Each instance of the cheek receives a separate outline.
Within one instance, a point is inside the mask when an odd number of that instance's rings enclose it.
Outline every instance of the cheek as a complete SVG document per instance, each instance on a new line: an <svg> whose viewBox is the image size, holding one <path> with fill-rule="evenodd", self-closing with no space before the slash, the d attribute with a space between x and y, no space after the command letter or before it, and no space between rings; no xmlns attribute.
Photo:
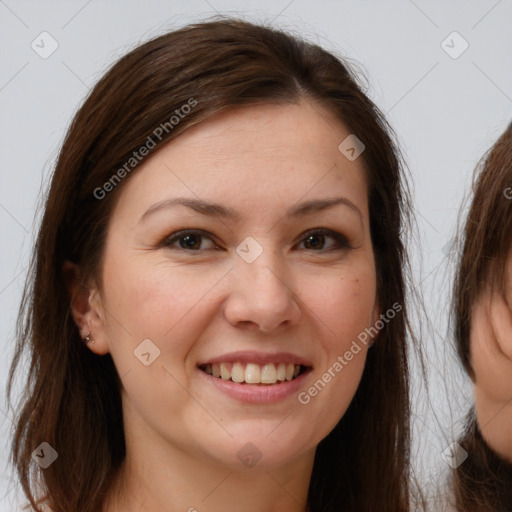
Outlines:
<svg viewBox="0 0 512 512"><path fill-rule="evenodd" d="M207 317L208 293L225 272L205 272L160 262L143 261L143 258L113 257L105 264L104 278L106 322L109 349L124 388L124 408L130 403L149 424L157 418L175 417L182 414L189 398L184 389L188 386L189 368L183 364L201 333L207 326L210 319ZM148 366L136 356L150 352Z"/></svg>
<svg viewBox="0 0 512 512"><path fill-rule="evenodd" d="M329 339L328 354L343 355L353 347L355 343L365 349L366 345L358 340L365 331L372 326L372 320L375 303L375 289L373 281L352 278L344 280L344 285L332 290L326 302L326 311L329 320L328 325L333 332ZM363 367L365 358L365 350L354 348L353 351L356 355L352 358L350 354L346 355L351 362L351 366Z"/></svg>
<svg viewBox="0 0 512 512"><path fill-rule="evenodd" d="M104 273L105 305L107 328L113 354L129 347L131 352L143 340L149 338L157 345L160 350L169 354L184 353L190 349L188 339L192 340L196 330L201 328L200 323L202 317L206 322L206 315L197 315L198 311L204 310L208 293L218 280L217 272L200 272L166 263L146 261L142 258L112 258L105 263ZM172 343L178 338L181 343Z"/></svg>
<svg viewBox="0 0 512 512"><path fill-rule="evenodd" d="M473 309L470 335L471 359L476 378L474 383L476 395L498 403L509 402L512 398L512 362L504 356L503 351L499 346L487 312L481 306L477 306Z"/></svg>
<svg viewBox="0 0 512 512"><path fill-rule="evenodd" d="M367 322L358 325L354 322L350 325L346 324L340 327L336 338L324 344L324 351L323 364L315 372L315 379L311 379L306 387L301 389L297 398L307 416L315 419L314 428L311 434L316 443L325 437L336 425L345 414L356 393L359 386L365 365L368 349L366 344L355 341L359 333L367 326Z"/></svg>
<svg viewBox="0 0 512 512"><path fill-rule="evenodd" d="M319 313L319 316L324 323L330 336L327 337L329 349L338 351L346 349L358 335L371 325L375 304L376 296L375 281L372 273L364 275L349 275L336 280L331 279L318 287L315 300L317 305L316 309Z"/></svg>
<svg viewBox="0 0 512 512"><path fill-rule="evenodd" d="M375 305L376 287L374 275L370 272L328 281L317 287L317 293L311 292L304 301L315 305L314 311L319 320L315 323L320 330L316 341L321 345L321 363L316 372L316 379L308 388L302 389L303 393L299 398L300 403L306 403L325 430L324 434L334 427L349 406L358 387L364 369L368 347L371 337L367 334L373 326L372 319Z"/></svg>

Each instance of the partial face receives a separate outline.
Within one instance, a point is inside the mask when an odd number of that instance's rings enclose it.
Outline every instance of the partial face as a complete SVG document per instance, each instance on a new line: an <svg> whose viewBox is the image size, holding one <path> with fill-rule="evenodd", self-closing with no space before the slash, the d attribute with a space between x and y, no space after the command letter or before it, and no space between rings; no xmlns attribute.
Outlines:
<svg viewBox="0 0 512 512"><path fill-rule="evenodd" d="M512 462L512 308L512 252L508 258L506 269L506 293L504 298L500 293L488 289L483 291L473 309L471 332L471 359L476 378L474 385L477 418L483 437L493 450L508 460Z"/></svg>
<svg viewBox="0 0 512 512"><path fill-rule="evenodd" d="M110 352L123 383L122 394L125 422L137 443L157 443L178 448L191 456L225 466L242 467L240 448L251 442L262 456L259 467L275 467L312 454L317 444L327 435L344 414L357 389L365 362L367 347L362 343L349 360L345 355L359 335L377 319L375 262L370 237L367 186L362 157L350 162L337 147L351 133L319 106L302 102L294 106L261 105L232 111L192 128L160 150L135 170L122 192L110 222L105 251L100 319L91 329L96 343L90 348L100 353ZM217 206L199 206L203 202Z"/></svg>

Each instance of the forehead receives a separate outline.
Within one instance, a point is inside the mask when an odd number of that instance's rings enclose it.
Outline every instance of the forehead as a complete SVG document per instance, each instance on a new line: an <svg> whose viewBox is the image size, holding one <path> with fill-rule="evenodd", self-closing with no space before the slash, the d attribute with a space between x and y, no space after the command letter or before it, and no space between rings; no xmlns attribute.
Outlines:
<svg viewBox="0 0 512 512"><path fill-rule="evenodd" d="M199 161L206 159L214 167L221 167L226 160L251 159L256 166L266 160L292 162L304 161L309 164L317 162L321 166L330 156L333 161L340 156L338 146L350 133L346 126L324 107L313 101L303 99L296 103L282 104L266 104L247 106L229 110L190 128L174 142L175 150L169 147L175 157L182 151L194 152L194 158Z"/></svg>
<svg viewBox="0 0 512 512"><path fill-rule="evenodd" d="M129 179L120 197L118 208L131 204L131 212L170 197L186 196L232 204L237 211L254 213L270 206L285 207L302 200L344 193L364 211L367 207L367 191L366 176L362 157L350 162L337 148L351 133L332 113L315 103L303 100L296 104L262 104L230 110L191 127L178 137L167 144L141 164Z"/></svg>

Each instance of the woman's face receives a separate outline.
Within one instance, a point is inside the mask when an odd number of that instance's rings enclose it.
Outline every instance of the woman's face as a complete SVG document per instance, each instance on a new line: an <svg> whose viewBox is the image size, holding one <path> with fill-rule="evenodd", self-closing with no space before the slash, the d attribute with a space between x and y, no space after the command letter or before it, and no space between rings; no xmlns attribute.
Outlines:
<svg viewBox="0 0 512 512"><path fill-rule="evenodd" d="M296 105L258 105L231 111L194 126L142 163L125 184L110 220L102 270L103 286L96 298L90 328L95 344L90 348L99 354L110 352L121 379L125 430L130 440L141 449L161 454L178 450L203 461L234 467L255 463L268 468L313 455L316 445L327 435L344 414L357 389L365 363L367 348L363 345L349 360L345 355L359 335L378 318L374 256L370 237L367 186L362 157L351 161L337 148L351 133L319 105L302 102Z"/></svg>

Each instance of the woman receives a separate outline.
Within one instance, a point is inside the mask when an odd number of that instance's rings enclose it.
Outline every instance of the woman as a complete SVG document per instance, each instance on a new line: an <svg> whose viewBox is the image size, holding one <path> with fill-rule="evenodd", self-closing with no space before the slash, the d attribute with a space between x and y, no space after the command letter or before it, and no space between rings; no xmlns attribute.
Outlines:
<svg viewBox="0 0 512 512"><path fill-rule="evenodd" d="M31 353L30 377L15 431L13 455L26 495L36 511L36 500L45 500L53 512L189 510L300 511L409 511L409 407L406 335L408 327L405 299L406 267L403 234L410 211L400 155L383 115L362 91L348 67L332 54L277 30L231 19L223 19L185 27L147 42L120 59L96 85L73 120L59 156L47 200L19 322L18 345L11 378L25 349Z"/></svg>
<svg viewBox="0 0 512 512"><path fill-rule="evenodd" d="M474 385L475 406L468 416L466 429L458 445L469 455L464 461L464 455L454 470L455 506L458 511L488 511L503 512L512 510L512 260L512 123L487 154L474 185L474 194L463 230L463 245L454 288L454 305L455 337L459 356Z"/></svg>

